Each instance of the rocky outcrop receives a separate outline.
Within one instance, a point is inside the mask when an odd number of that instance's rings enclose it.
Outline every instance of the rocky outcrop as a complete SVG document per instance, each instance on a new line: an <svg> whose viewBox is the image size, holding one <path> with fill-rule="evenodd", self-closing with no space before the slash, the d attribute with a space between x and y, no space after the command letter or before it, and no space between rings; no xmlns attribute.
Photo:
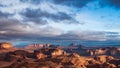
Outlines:
<svg viewBox="0 0 120 68"><path fill-rule="evenodd" d="M1 42L0 45L0 49L8 49L13 48L13 47L12 43L6 42Z"/></svg>
<svg viewBox="0 0 120 68"><path fill-rule="evenodd" d="M101 62L102 63L115 59L111 56L103 55L100 56L96 56L94 59Z"/></svg>
<svg viewBox="0 0 120 68"><path fill-rule="evenodd" d="M43 49L35 50L34 53L38 59L42 58L51 57L56 57L61 55L65 55L68 54L64 51L58 48L47 48Z"/></svg>
<svg viewBox="0 0 120 68"><path fill-rule="evenodd" d="M119 48L113 47L107 47L103 48L99 48L93 49L89 49L87 50L86 48L86 53L89 53L90 56L105 55L108 55L116 57L119 57L120 55L120 48L118 47Z"/></svg>
<svg viewBox="0 0 120 68"><path fill-rule="evenodd" d="M86 58L84 57L80 57L78 54L74 53L69 55L65 57L64 56L61 60L61 63L67 68L70 66L77 68L78 67L82 68L86 68L86 66L88 63Z"/></svg>
<svg viewBox="0 0 120 68"><path fill-rule="evenodd" d="M13 52L10 52L6 53L5 60L10 61L15 61L19 59L23 59L27 58L29 53L27 51L21 50L17 50Z"/></svg>
<svg viewBox="0 0 120 68"><path fill-rule="evenodd" d="M110 64L114 64L116 66L120 67L120 59L114 59L109 61Z"/></svg>
<svg viewBox="0 0 120 68"><path fill-rule="evenodd" d="M54 57L62 55L66 55L67 53L64 51L60 49L55 49L52 53L51 51L51 56Z"/></svg>
<svg viewBox="0 0 120 68"><path fill-rule="evenodd" d="M39 53L36 55L37 59L43 59L47 57L48 56L42 53Z"/></svg>

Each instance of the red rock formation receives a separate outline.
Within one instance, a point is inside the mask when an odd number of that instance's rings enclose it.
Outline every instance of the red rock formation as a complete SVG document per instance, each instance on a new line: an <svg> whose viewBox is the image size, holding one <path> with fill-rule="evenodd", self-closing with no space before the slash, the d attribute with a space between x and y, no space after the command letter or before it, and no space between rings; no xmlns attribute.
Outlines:
<svg viewBox="0 0 120 68"><path fill-rule="evenodd" d="M95 57L95 60L99 61L103 63L114 59L112 56L102 55L100 56Z"/></svg>
<svg viewBox="0 0 120 68"><path fill-rule="evenodd" d="M37 57L38 58L40 58L38 59L45 57L43 58L48 57L56 57L62 55L66 55L66 52L58 48L47 48L43 49L35 50L34 52Z"/></svg>
<svg viewBox="0 0 120 68"><path fill-rule="evenodd" d="M43 59L47 57L48 56L42 53L39 53L36 55L37 59Z"/></svg>
<svg viewBox="0 0 120 68"><path fill-rule="evenodd" d="M13 48L13 47L12 43L7 42L4 42L0 43L0 49L8 49Z"/></svg>
<svg viewBox="0 0 120 68"><path fill-rule="evenodd" d="M64 55L68 54L64 51L60 49L55 49L51 54L52 57L63 55Z"/></svg>

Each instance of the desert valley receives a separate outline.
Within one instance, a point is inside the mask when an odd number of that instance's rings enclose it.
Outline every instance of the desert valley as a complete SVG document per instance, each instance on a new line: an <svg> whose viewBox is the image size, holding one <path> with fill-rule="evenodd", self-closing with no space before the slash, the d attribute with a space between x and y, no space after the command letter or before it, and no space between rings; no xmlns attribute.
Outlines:
<svg viewBox="0 0 120 68"><path fill-rule="evenodd" d="M20 48L15 47L11 44L13 43L5 42L1 42L0 45L0 68L120 68L120 48L118 47L84 47L86 46L72 44L68 46L58 46L47 44L34 44L30 45Z"/></svg>

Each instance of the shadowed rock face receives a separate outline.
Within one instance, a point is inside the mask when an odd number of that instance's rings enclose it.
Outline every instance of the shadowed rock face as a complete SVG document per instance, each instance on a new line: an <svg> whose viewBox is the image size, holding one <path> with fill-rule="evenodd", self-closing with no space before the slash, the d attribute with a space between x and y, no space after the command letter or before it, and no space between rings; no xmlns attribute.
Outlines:
<svg viewBox="0 0 120 68"><path fill-rule="evenodd" d="M8 49L13 48L12 43L7 42L3 42L1 43L0 44L0 49Z"/></svg>
<svg viewBox="0 0 120 68"><path fill-rule="evenodd" d="M13 52L10 52L6 53L5 60L10 61L15 61L19 59L24 59L29 56L27 55L30 54L26 51L22 50L17 50Z"/></svg>
<svg viewBox="0 0 120 68"><path fill-rule="evenodd" d="M80 49L81 50L76 49L78 50L73 50L73 52L76 52L80 54L80 55L89 56L93 56L106 55L115 57L120 58L120 47L95 47L97 48L92 47L89 49L90 48L82 50Z"/></svg>

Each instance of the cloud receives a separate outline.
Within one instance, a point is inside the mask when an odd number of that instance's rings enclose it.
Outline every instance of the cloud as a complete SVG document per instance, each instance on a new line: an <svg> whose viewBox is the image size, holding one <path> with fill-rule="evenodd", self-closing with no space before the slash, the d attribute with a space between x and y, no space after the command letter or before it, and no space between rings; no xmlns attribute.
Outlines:
<svg viewBox="0 0 120 68"><path fill-rule="evenodd" d="M120 0L99 0L100 4L102 7L107 6L114 7L119 9L120 7Z"/></svg>
<svg viewBox="0 0 120 68"><path fill-rule="evenodd" d="M107 27L104 27L105 25L112 24L111 21L105 21L107 20L106 16L107 17L110 19L119 20L113 16L117 16L119 13L113 10L113 8L112 7L110 11L109 8L109 7L113 6L119 7L119 2L116 0L73 0L11 0L13 1L7 0L0 0L0 38L3 39L9 39L7 40L13 39L30 40L49 39L56 39L65 40L63 39L72 40L95 40L99 41L112 40L112 39L116 40L120 38L120 36L119 31L110 30L114 28L113 27L108 29ZM115 29L117 29L116 26L118 26L119 25L119 21L116 22L118 22L115 27ZM109 5L108 9L104 6L106 6ZM99 6L102 5L105 7L105 8ZM113 20L115 26L115 23L116 21L114 21ZM112 16L108 16L111 14L112 14ZM109 30L111 31L106 31Z"/></svg>
<svg viewBox="0 0 120 68"><path fill-rule="evenodd" d="M46 0L20 0L20 2L27 3L36 4L37 5L41 3L46 2L46 1L49 2L60 5L64 5L74 7L80 8L84 6L88 3L93 1L95 0L84 0L86 1L78 0L48 0L50 1Z"/></svg>
<svg viewBox="0 0 120 68"><path fill-rule="evenodd" d="M0 18L8 18L6 17L11 16L13 15L8 13L2 12L0 10Z"/></svg>
<svg viewBox="0 0 120 68"><path fill-rule="evenodd" d="M59 36L60 39L73 40L78 40L91 41L102 41L115 40L120 40L120 36L118 32L113 32L99 31L70 31L70 32L63 34Z"/></svg>
<svg viewBox="0 0 120 68"><path fill-rule="evenodd" d="M0 19L0 27L1 25L0 30L0 38L4 40L7 39L5 40L14 39L24 39L22 40L27 39L27 40L29 39L33 40L32 39L42 38L41 39L46 37L50 38L48 37L53 37L57 35L59 35L63 32L59 29L58 29L51 27L47 26L43 28L35 27L38 25L36 24L32 25L34 24L21 23L20 21L12 19L6 19L2 18L4 19Z"/></svg>
<svg viewBox="0 0 120 68"><path fill-rule="evenodd" d="M74 19L71 15L69 15L66 13L65 12L59 12L55 14L49 13L47 11L46 12L41 10L41 9L26 9L25 11L21 13L23 15L23 17L25 17L25 19L26 21L32 21L36 23L41 23L41 24L44 24L47 23L47 21L43 20L45 17L46 19L50 19L56 22L56 23L59 23L60 21L65 21L66 19L67 21L71 21L71 22L68 22L68 23L73 23L74 22L74 23L80 23ZM67 22L66 23L67 23Z"/></svg>
<svg viewBox="0 0 120 68"><path fill-rule="evenodd" d="M120 8L120 0L110 0L110 4L113 6L118 7L116 8Z"/></svg>
<svg viewBox="0 0 120 68"><path fill-rule="evenodd" d="M43 0L20 0L20 2L27 3L38 4L42 3L40 2L45 0Z"/></svg>
<svg viewBox="0 0 120 68"><path fill-rule="evenodd" d="M53 40L76 40L91 41L99 41L114 40L120 40L120 33L116 32L98 31L82 31L76 30L65 32L61 30L50 26L46 26L41 28L39 27L35 27L38 25L36 24L32 25L34 24L25 23L21 23L17 20L11 19L6 19L2 18L4 19L0 19L0 38L4 40L18 40L18 39L23 41L24 40L46 40L50 39Z"/></svg>
<svg viewBox="0 0 120 68"><path fill-rule="evenodd" d="M85 1L81 0L53 0L54 3L57 4L67 5L68 6L80 8L84 6L88 3L92 1L95 1L93 0L83 0Z"/></svg>

